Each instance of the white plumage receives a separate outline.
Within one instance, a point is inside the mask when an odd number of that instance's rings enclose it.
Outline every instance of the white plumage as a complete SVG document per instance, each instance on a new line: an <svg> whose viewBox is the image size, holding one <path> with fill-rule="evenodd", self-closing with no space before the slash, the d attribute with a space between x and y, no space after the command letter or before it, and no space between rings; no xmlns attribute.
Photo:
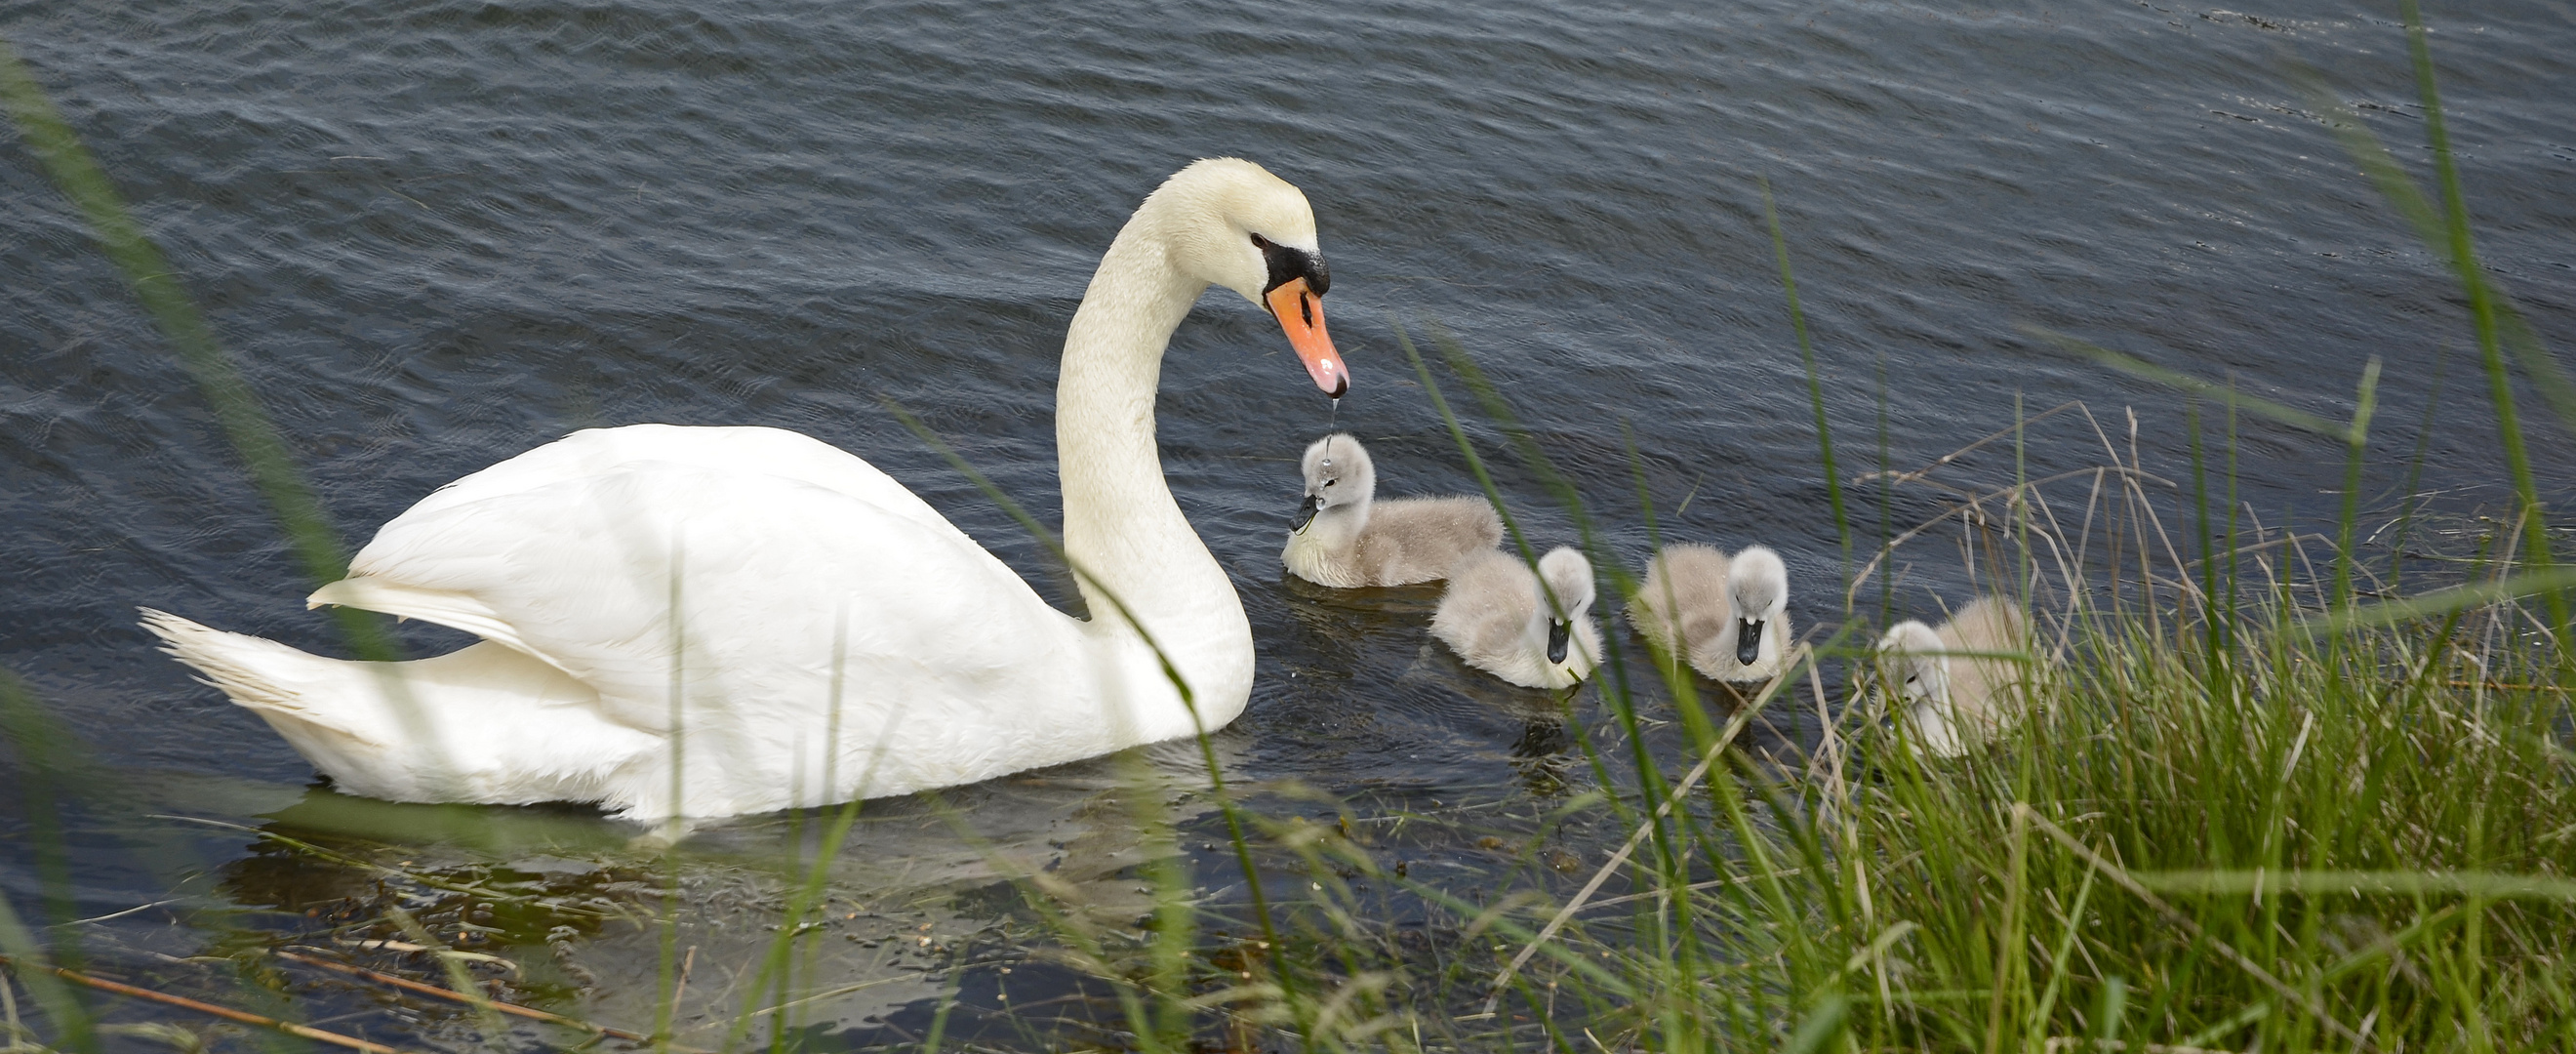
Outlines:
<svg viewBox="0 0 2576 1054"><path fill-rule="evenodd" d="M394 665L336 661L149 610L144 620L173 654L262 717L346 791L400 800L499 803L586 800L639 819L733 815L962 784L1224 726L1249 699L1253 653L1248 624L1229 581L1179 512L1161 475L1151 410L1167 338L1211 282L1272 308L1320 386L1337 395L1348 383L1313 298L1327 285L1306 200L1296 189L1249 162L1227 159L1194 163L1148 197L1105 255L1068 333L1057 399L1066 544L1094 618L1079 622L1051 608L1016 575L907 490L861 459L811 438L774 429L641 426L580 432L452 483L384 526L341 579L308 598L442 623L486 638L454 654ZM1195 709L1171 686L1142 626L1195 694Z"/></svg>
<svg viewBox="0 0 2576 1054"><path fill-rule="evenodd" d="M1301 459L1305 488L1304 521L1293 530L1281 556L1291 574L1321 585L1343 588L1404 585L1439 580L1467 553L1495 548L1502 536L1502 523L1490 504L1482 497L1460 497L1376 499L1374 460L1362 444L1348 433L1336 433L1311 443Z"/></svg>

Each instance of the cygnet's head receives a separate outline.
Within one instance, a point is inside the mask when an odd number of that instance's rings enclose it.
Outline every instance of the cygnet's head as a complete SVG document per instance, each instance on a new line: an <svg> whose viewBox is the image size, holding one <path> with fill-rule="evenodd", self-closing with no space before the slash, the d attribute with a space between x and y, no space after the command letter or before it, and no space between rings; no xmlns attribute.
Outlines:
<svg viewBox="0 0 2576 1054"><path fill-rule="evenodd" d="M1338 400L1348 389L1349 373L1326 333L1320 298L1329 290L1329 273L1319 247L1312 209L1300 190L1252 162L1234 157L1197 160L1171 177L1149 197L1137 215L1168 248L1170 261L1185 274L1232 289L1273 313L1320 389Z"/></svg>
<svg viewBox="0 0 2576 1054"><path fill-rule="evenodd" d="M1303 454L1304 497L1293 530L1304 530L1318 515L1364 512L1374 493L1374 468L1370 456L1360 442L1348 433L1334 433L1311 444Z"/></svg>
<svg viewBox="0 0 2576 1054"><path fill-rule="evenodd" d="M1759 662L1764 633L1785 613L1787 581L1784 563L1774 551L1758 544L1746 548L1732 557L1726 586L1729 600L1738 624L1736 655L1738 663L1749 666Z"/></svg>
<svg viewBox="0 0 2576 1054"><path fill-rule="evenodd" d="M1574 623L1588 617L1588 610L1596 596L1591 566L1587 558L1575 548L1560 546L1543 555L1538 564L1538 573L1545 587L1540 598L1542 614L1549 620L1546 653L1549 663L1565 663ZM1552 593L1556 607L1548 607L1547 598Z"/></svg>
<svg viewBox="0 0 2576 1054"><path fill-rule="evenodd" d="M1878 642L1881 675L1899 698L1911 702L1932 701L1946 699L1948 671L1943 643L1931 627L1920 621L1906 620L1890 628Z"/></svg>

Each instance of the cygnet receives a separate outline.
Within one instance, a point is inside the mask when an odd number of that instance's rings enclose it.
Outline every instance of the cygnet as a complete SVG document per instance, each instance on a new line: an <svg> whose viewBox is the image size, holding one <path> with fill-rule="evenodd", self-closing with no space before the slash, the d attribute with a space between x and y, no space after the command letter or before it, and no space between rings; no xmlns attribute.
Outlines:
<svg viewBox="0 0 2576 1054"><path fill-rule="evenodd" d="M1678 543L1664 548L1650 561L1636 597L1627 610L1632 627L1669 654L1679 653L1693 668L1713 679L1734 684L1763 683L1780 674L1791 628L1785 614L1787 583L1785 565L1775 552L1761 545L1748 546L1730 558L1712 547ZM1677 624L1684 647L1676 648L1673 627Z"/></svg>
<svg viewBox="0 0 2576 1054"><path fill-rule="evenodd" d="M1536 575L1515 555L1489 549L1468 554L1450 571L1448 585L1431 624L1432 633L1470 664L1516 685L1561 690L1578 684L1594 670L1602 653L1602 640L1588 612L1596 596L1590 563L1579 551L1560 546L1540 558Z"/></svg>
<svg viewBox="0 0 2576 1054"><path fill-rule="evenodd" d="M2024 665L2010 658L1972 657L1973 653L2022 653L2028 642L2027 626L2019 609L2001 598L1985 595L1964 606L1937 629L1915 620L1903 621L1886 632L1878 643L1883 677L1907 708L1918 742L1938 757L1957 757L1974 742L1993 736L2018 720L2020 710L2012 685L2023 680Z"/></svg>
<svg viewBox="0 0 2576 1054"><path fill-rule="evenodd" d="M1346 433L1335 433L1310 445L1303 455L1304 501L1281 558L1289 572L1319 585L1342 588L1401 585L1440 580L1466 553L1494 550L1502 535L1501 521L1485 499L1473 497L1411 498L1374 501L1375 473L1371 457L1358 440Z"/></svg>

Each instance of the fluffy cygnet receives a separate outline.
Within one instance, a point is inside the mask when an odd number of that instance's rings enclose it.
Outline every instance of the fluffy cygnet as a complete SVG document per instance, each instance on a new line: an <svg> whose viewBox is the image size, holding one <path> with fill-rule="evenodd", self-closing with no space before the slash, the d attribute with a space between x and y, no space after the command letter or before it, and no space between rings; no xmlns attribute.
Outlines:
<svg viewBox="0 0 2576 1054"><path fill-rule="evenodd" d="M1650 561L1635 601L1628 606L1629 621L1641 634L1669 653L1679 653L1692 667L1712 679L1738 684L1766 682L1780 673L1791 629L1785 614L1787 587L1785 566L1777 553L1761 545L1749 546L1731 558L1711 547L1693 544L1668 545ZM1684 648L1674 645L1676 623Z"/></svg>
<svg viewBox="0 0 2576 1054"><path fill-rule="evenodd" d="M1441 579L1466 553L1493 550L1502 536L1501 522L1483 498L1461 497L1374 500L1375 473L1372 459L1360 442L1347 433L1335 433L1310 445L1303 456L1304 502L1281 558L1289 572L1316 584L1342 588L1403 585Z"/></svg>
<svg viewBox="0 0 2576 1054"><path fill-rule="evenodd" d="M1560 546L1540 558L1537 575L1515 555L1489 549L1467 554L1450 572L1448 585L1431 625L1431 632L1467 662L1518 686L1561 690L1578 684L1594 670L1602 653L1602 640L1588 612L1596 596L1590 563L1578 550Z"/></svg>
<svg viewBox="0 0 2576 1054"><path fill-rule="evenodd" d="M2021 653L2028 644L2027 626L2020 611L2000 597L1984 596L1957 610L1951 619L1936 629L1913 619L1894 625L1879 641L1882 675L1907 708L1919 743L1938 757L1957 757L1972 744L2000 732L2019 718L2012 685L2023 679L2023 664L2007 658L1956 656L1947 653Z"/></svg>

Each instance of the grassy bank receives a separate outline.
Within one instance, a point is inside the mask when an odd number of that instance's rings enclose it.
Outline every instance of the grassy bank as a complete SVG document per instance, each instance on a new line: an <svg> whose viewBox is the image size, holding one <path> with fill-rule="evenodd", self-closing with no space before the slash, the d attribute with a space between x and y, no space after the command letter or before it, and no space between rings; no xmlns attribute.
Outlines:
<svg viewBox="0 0 2576 1054"><path fill-rule="evenodd" d="M1471 901L1389 871L1395 852L1308 827L1318 886L1361 875L1446 906L1454 945L1431 957L1367 921L1362 896L1313 914L1308 946L1339 952L1287 965L1263 1019L1319 1047L1612 1050L2523 1050L2575 1045L2576 805L2567 673L2544 603L2513 600L2563 576L2530 572L2514 517L2496 518L2430 577L2472 583L2370 608L2354 597L2390 594L2386 567L2341 559L2330 538L2225 529L2192 501L2232 482L2216 475L2187 490L2117 461L2069 479L2002 484L1962 502L1950 533L1987 591L2028 604L2039 627L2006 700L2020 722L1957 759L1935 758L1879 699L1866 644L1883 621L1860 617L1812 632L1809 662L1744 706L1614 634L1611 668L1568 711L1576 740L1643 743L1640 724L1682 728L1680 759L1640 759L1623 782L1596 753L1597 818L1625 841L1575 838L1545 824L1529 827L1513 895ZM1755 756L1734 739L1748 723L1782 707L1811 708L1827 731L1802 757ZM1369 984L1376 1015L1323 1015L1321 994ZM1851 595L1912 540L1898 538L1865 564ZM1449 362L1475 388L1473 364L1453 344Z"/></svg>

